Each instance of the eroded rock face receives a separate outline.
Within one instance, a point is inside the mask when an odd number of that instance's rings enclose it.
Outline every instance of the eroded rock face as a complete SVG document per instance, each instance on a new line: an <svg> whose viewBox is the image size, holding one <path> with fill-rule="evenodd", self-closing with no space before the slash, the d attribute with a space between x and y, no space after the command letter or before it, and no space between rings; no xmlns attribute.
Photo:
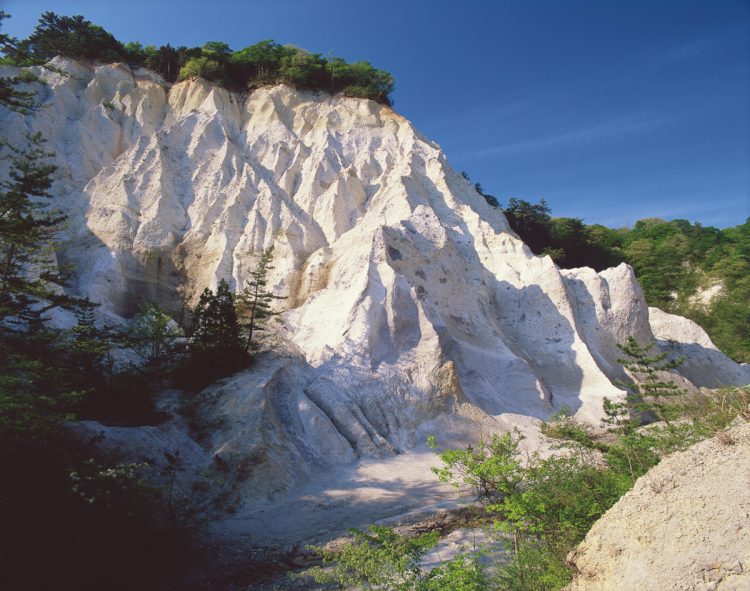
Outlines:
<svg viewBox="0 0 750 591"><path fill-rule="evenodd" d="M649 311L650 323L658 344L665 350L669 351L675 356L684 357L685 361L680 369L680 373L689 380L698 385L715 388L750 383L750 365L736 363L727 358L713 343L703 329L693 321L686 318L667 313L657 308L650 307Z"/></svg>
<svg viewBox="0 0 750 591"><path fill-rule="evenodd" d="M11 140L20 141L25 130L42 131L55 155L57 205L70 215L61 258L76 267L75 288L111 313L127 317L148 299L174 311L223 278L241 291L264 248L276 247L270 282L285 311L276 330L283 351L263 383L248 372L226 385L222 413L238 420L215 441L217 453L252 450L259 463L300 467L349 461L358 456L393 453L410 447L428 422L449 415L474 425L491 424L507 412L542 417L567 405L581 420L599 421L602 398L623 395L611 382L621 376L616 345L632 334L644 341L653 338L647 306L631 269L624 265L598 274L588 268L561 272L548 257L535 257L510 229L501 211L488 205L466 180L451 168L437 145L421 136L408 121L387 107L368 100L336 97L281 86L259 89L245 99L199 79L170 86L151 73L122 65L88 66L58 58L55 64L73 75L39 72L50 83L40 91L48 106L27 118L3 111L0 122ZM722 381L747 380L739 370ZM699 371L690 373L698 385L706 385ZM242 420L258 428L240 429ZM289 479L277 470L279 483Z"/></svg>
<svg viewBox="0 0 750 591"><path fill-rule="evenodd" d="M630 591L635 589L667 591L675 590L704 591L715 590L732 591L750 588L750 528L748 524L750 499L750 424L745 423L713 439L702 442L686 451L671 455L637 481L634 488L624 496L596 523L578 548L568 558L579 573L567 591Z"/></svg>

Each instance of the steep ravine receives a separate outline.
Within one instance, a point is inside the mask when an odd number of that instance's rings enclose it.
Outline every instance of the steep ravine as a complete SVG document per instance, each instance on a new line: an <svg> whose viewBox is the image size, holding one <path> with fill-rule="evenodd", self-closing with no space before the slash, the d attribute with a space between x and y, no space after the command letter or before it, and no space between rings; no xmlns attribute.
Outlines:
<svg viewBox="0 0 750 591"><path fill-rule="evenodd" d="M631 269L624 265L597 274L589 269L560 271L548 257L535 257L510 229L500 209L492 208L448 163L439 146L420 135L408 121L383 104L278 86L259 89L248 96L235 95L201 79L170 85L150 72L118 64L95 66L58 58L54 64L70 76L37 69L48 85L38 87L46 106L28 117L3 110L0 124L10 141L20 141L26 131L41 131L54 155L56 205L69 216L60 261L74 267L73 290L101 304L100 312L125 320L148 300L175 312L224 278L241 291L263 248L276 247L270 283L284 310L275 329L275 347L255 367L211 387L202 397L212 402L201 411L218 426L201 449L176 426L114 434L121 441L148 441L158 448L186 447L195 474L219 461L243 470L236 487L241 503L266 502L321 474L332 473L365 458L387 460L418 446L430 432L447 440L463 441L568 407L583 421L598 422L602 398L623 395L612 381L621 376L616 345L632 335L642 341L654 339L647 306ZM726 359L699 330L660 320L657 337L665 345L690 357L684 374L697 386L749 383L750 371Z"/></svg>

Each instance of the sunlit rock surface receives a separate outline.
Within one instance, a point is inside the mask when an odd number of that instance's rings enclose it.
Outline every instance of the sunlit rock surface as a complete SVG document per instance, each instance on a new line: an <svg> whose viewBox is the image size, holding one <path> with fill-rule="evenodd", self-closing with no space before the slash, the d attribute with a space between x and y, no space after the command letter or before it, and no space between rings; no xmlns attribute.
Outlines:
<svg viewBox="0 0 750 591"><path fill-rule="evenodd" d="M566 406L582 420L598 422L603 397L617 398L623 394L612 382L622 377L616 344L633 334L642 341L653 339L648 308L631 269L625 264L598 274L589 269L560 271L548 257L536 257L510 229L500 209L493 208L449 165L439 146L418 134L411 123L386 106L368 100L338 97L281 86L263 88L244 98L200 79L171 86L152 73L121 65L91 66L59 59L54 62L70 76L38 70L49 86L39 88L46 106L29 117L2 111L0 125L11 141L20 141L26 131L42 131L58 167L54 189L57 206L69 215L60 260L74 266L73 290L102 304L101 310L127 318L148 300L179 314L184 302L193 303L201 291L224 278L241 291L264 248L276 247L270 282L284 312L275 330L279 356L267 356L256 368L211 387L212 411L223 420L211 439L215 456L245 458L249 481L273 491L320 467L350 462L361 456L386 456L409 449L439 424L443 435L491 430L508 412L542 418ZM748 370L729 361L691 327L679 352L690 356L685 373L697 386L748 382ZM702 371L705 356L722 361L710 372ZM659 312L658 339L669 332Z"/></svg>
<svg viewBox="0 0 750 591"><path fill-rule="evenodd" d="M632 490L627 493L596 522L583 541L567 558L578 574L566 591L621 591L642 590L738 591L750 588L750 529L747 524L750 495L750 424L744 423L684 451L669 456L639 479Z"/></svg>

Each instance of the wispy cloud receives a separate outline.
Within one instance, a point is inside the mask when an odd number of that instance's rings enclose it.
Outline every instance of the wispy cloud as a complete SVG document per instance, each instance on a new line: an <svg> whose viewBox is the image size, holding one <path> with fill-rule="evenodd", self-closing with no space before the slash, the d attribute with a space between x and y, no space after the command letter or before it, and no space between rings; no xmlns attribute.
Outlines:
<svg viewBox="0 0 750 591"><path fill-rule="evenodd" d="M548 109L538 97L512 101L498 105L496 100L485 103L475 108L458 113L454 113L438 121L423 123L423 128L429 137L446 138L453 143L459 143L490 133L494 133L498 125L507 126L510 122L519 123L536 114L541 108Z"/></svg>
<svg viewBox="0 0 750 591"><path fill-rule="evenodd" d="M666 123L674 118L673 116L655 116L647 114L633 114L594 123L587 126L565 131L550 135L529 140L509 142L472 151L469 156L477 158L497 155L538 151L550 148L555 148L567 145L581 146L592 143L620 138L636 136L650 132Z"/></svg>
<svg viewBox="0 0 750 591"><path fill-rule="evenodd" d="M668 64L685 60L688 60L714 52L739 42L747 43L748 26L744 25L735 25L737 26L727 27L718 33L702 37L674 47L667 51L661 58L661 63Z"/></svg>

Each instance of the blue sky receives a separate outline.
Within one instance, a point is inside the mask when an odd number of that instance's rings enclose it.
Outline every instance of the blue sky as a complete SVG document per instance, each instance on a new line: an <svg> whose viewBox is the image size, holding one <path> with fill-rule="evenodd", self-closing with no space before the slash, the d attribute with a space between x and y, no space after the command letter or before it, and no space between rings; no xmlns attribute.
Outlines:
<svg viewBox="0 0 750 591"><path fill-rule="evenodd" d="M146 44L200 45L209 40L224 40L236 49L269 38L323 53L331 51L349 60L366 59L396 75L395 108L442 146L454 168L466 171L504 204L512 196L534 201L544 196L555 215L582 217L587 222L622 227L644 217L683 218L721 227L742 223L750 214L750 1L746 0L485 0L411 0L367 2L352 0L161 0L4 0L0 6L12 15L3 30L20 38L29 34L42 10L83 15L125 41L138 40Z"/></svg>

